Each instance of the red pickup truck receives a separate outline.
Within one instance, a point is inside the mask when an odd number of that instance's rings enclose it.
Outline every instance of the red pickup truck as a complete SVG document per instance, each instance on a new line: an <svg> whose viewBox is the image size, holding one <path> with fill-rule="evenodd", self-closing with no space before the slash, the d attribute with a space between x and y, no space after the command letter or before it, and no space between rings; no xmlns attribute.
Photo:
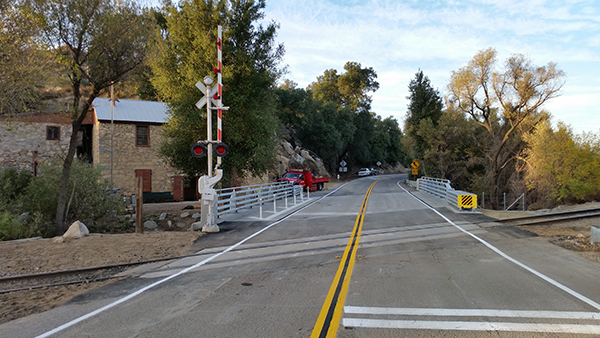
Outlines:
<svg viewBox="0 0 600 338"><path fill-rule="evenodd" d="M320 191L324 188L324 183L329 182L329 177L315 177L309 170L305 169L288 169L281 179L278 181L287 181L291 182L295 185L298 184L304 187L304 190L310 189L310 191Z"/></svg>

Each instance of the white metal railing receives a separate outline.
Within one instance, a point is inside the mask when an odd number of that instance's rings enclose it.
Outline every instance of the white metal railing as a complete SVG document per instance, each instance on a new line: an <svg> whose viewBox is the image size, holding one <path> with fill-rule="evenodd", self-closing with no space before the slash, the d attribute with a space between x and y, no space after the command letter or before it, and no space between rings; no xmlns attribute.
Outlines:
<svg viewBox="0 0 600 338"><path fill-rule="evenodd" d="M272 202L276 211L277 200L282 199L287 207L288 197L293 197L294 204L296 204L297 198L304 199L302 187L298 185L293 185L288 182L275 182L277 183L262 184L220 189L215 190L218 197L217 214L218 216L255 206L260 206L262 215L262 204Z"/></svg>
<svg viewBox="0 0 600 338"><path fill-rule="evenodd" d="M450 180L427 177L422 177L414 181L408 181L409 186L416 187L416 189L424 191L445 200L450 204L458 208L462 208L471 205L470 209L474 209L477 207L476 202L476 195L468 192L457 190L451 187ZM464 197L466 196L471 196L471 199ZM464 203L465 201L469 201L469 203Z"/></svg>
<svg viewBox="0 0 600 338"><path fill-rule="evenodd" d="M419 190L425 191L438 197L443 199L447 199L447 191L453 188L450 185L450 181L446 179L442 179L427 177L422 177L417 180L417 185Z"/></svg>

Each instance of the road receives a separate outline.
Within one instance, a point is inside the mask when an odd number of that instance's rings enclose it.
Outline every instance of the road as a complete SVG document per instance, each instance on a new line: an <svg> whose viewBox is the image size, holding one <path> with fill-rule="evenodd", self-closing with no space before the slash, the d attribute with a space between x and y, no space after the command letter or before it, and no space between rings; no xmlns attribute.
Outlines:
<svg viewBox="0 0 600 338"><path fill-rule="evenodd" d="M202 237L199 245L204 248L198 256L170 262L147 265L127 272L132 277L89 292L56 309L0 325L0 336L17 337L407 337L600 337L600 271L598 264L510 227L492 227L484 215L453 210L444 202L399 184L402 176L373 176L352 181L336 190L311 195L311 200L279 222L276 214L269 220L250 216L221 224L221 232Z"/></svg>

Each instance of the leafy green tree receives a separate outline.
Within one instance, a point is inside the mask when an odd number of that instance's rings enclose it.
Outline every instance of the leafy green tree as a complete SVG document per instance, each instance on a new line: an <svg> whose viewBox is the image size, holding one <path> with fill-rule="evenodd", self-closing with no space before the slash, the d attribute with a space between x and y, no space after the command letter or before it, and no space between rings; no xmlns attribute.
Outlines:
<svg viewBox="0 0 600 338"><path fill-rule="evenodd" d="M379 84L375 79L378 77L372 67L366 68L362 68L360 63L354 62L347 62L344 66L345 73L339 75L335 69L326 70L323 75L319 76L316 81L309 85L308 90L312 92L315 99L327 102L332 102L341 107L347 107L356 113L360 110L370 111L370 106L372 99L369 93L375 91L379 88Z"/></svg>
<svg viewBox="0 0 600 338"><path fill-rule="evenodd" d="M384 164L389 164L394 165L403 161L405 156L402 150L401 143L403 135L398 123L394 118L388 117L382 120L378 115L375 122L373 137L371 143L371 155L374 161L378 161Z"/></svg>
<svg viewBox="0 0 600 338"><path fill-rule="evenodd" d="M281 72L277 67L283 55L283 45L275 45L274 40L278 26L272 22L264 27L259 23L264 17L265 2L244 0L228 1L189 1L182 2L178 8L168 4L162 10L163 23L157 30L155 44L157 51L150 61L153 76L151 80L159 95L171 108L171 116L164 128L166 138L159 151L173 167L191 176L206 170L206 158L198 160L189 155L191 144L206 137L206 111L197 109L194 104L204 95L193 85L211 73L217 62L217 50L215 46L218 25L223 25L223 102L230 110L223 112L223 141L229 145L230 153L223 160L223 168L227 177L235 177L248 173L259 175L266 172L274 161L275 133L277 128L276 107L276 98L273 85Z"/></svg>
<svg viewBox="0 0 600 338"><path fill-rule="evenodd" d="M326 118L341 134L343 146L335 162L343 158L351 167L356 161L366 164L371 162L370 147L374 131L375 115L370 112L372 98L369 93L377 90L380 86L376 80L377 76L373 68L362 68L359 62L347 62L344 67L345 73L338 74L336 70L328 70L307 88L312 93L314 98L325 103L334 104L337 108L337 112Z"/></svg>
<svg viewBox="0 0 600 338"><path fill-rule="evenodd" d="M433 88L428 77L424 75L423 71L419 70L408 86L410 95L406 98L410 100L404 127L404 131L409 138L406 143L411 145L408 149L411 158L416 160L423 159L424 153L432 146L426 142L419 131L419 127L423 120L429 120L434 127L437 126L439 120L442 115L442 107L443 109L442 99L438 91Z"/></svg>
<svg viewBox="0 0 600 338"><path fill-rule="evenodd" d="M487 181L493 192L491 197L492 205L498 205L501 192L505 191L510 175L511 164L515 164L516 157L524 147L522 135L531 131L541 122L549 118L541 108L548 100L558 96L564 82L564 73L553 63L543 66L535 66L524 55L516 54L507 59L503 69L498 69L496 59L496 51L491 48L478 52L465 67L453 72L448 87L450 94L449 99L454 108L466 114L486 130L490 141L486 150Z"/></svg>
<svg viewBox="0 0 600 338"><path fill-rule="evenodd" d="M25 112L38 108L40 104L40 91L48 81L48 74L51 68L51 57L44 47L39 45L40 32L33 19L32 14L22 1L7 2L0 2L0 115L12 115Z"/></svg>
<svg viewBox="0 0 600 338"><path fill-rule="evenodd" d="M67 202L67 185L77 145L78 133L94 99L105 89L142 64L147 51L146 47L151 27L147 23L147 18L142 9L132 2L121 1L119 5L107 0L31 0L31 13L35 13L34 19L45 37L45 42L55 54L61 67L60 72L70 80L73 98L68 110L72 127L72 134L64 161L57 193L58 197L55 220L57 235L65 231L65 210ZM84 91L83 87L89 85L90 89Z"/></svg>
<svg viewBox="0 0 600 338"><path fill-rule="evenodd" d="M451 180L455 188L469 190L475 177L482 175L485 171L481 167L485 146L481 141L486 139L481 136L482 132L474 121L466 117L462 112L454 110L450 107L443 112L435 126L430 118L421 120L417 128L418 134L429 146L423 153L423 159L428 175Z"/></svg>

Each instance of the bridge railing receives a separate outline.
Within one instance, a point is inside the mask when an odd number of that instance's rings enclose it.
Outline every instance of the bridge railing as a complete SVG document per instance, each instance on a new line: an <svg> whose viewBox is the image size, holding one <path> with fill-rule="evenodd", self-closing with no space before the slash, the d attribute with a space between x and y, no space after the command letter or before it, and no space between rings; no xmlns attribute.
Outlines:
<svg viewBox="0 0 600 338"><path fill-rule="evenodd" d="M418 190L421 190L443 199L453 206L463 210L473 210L477 208L477 195L468 192L457 190L451 187L451 182L446 179L442 179L427 177L422 177L417 180L415 185ZM414 185L409 183L410 187Z"/></svg>
<svg viewBox="0 0 600 338"><path fill-rule="evenodd" d="M275 206L277 200L285 199L287 205L287 198L292 197L296 202L296 198L304 199L302 187L298 185L293 185L287 182L277 182L275 183L261 184L228 188L215 190L218 197L217 215L219 216L255 206L261 206L266 203L273 202Z"/></svg>

